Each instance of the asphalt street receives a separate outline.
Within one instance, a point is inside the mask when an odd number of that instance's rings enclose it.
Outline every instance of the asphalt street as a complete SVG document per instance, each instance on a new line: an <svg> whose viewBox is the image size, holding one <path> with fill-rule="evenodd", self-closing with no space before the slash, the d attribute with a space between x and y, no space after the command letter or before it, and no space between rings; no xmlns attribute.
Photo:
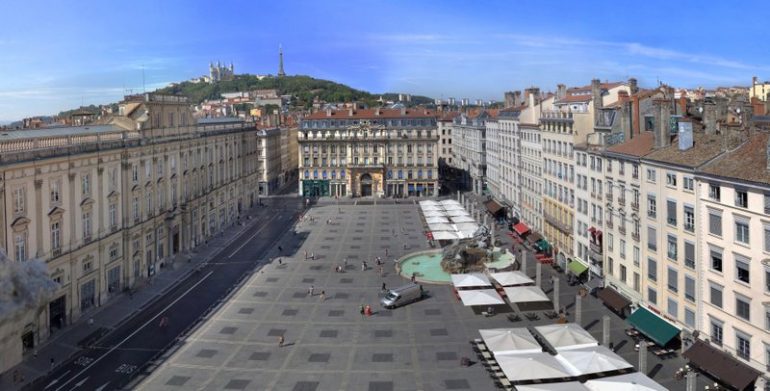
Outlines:
<svg viewBox="0 0 770 391"><path fill-rule="evenodd" d="M174 343L176 339L192 327L236 286L270 256L269 251L273 249L277 240L292 226L303 205L300 197L265 199L266 211L254 225L248 229L210 261L180 283L166 295L158 299L100 340L98 345L84 350L46 376L29 385L27 389L52 391L75 390L94 390L101 391L119 389L129 383L135 374ZM167 325L161 326L161 321L164 317L168 319Z"/></svg>

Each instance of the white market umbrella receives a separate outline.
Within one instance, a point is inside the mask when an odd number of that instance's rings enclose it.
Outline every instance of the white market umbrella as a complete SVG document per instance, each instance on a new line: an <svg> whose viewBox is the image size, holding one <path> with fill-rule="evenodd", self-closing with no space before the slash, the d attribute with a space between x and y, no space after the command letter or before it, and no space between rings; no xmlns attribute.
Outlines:
<svg viewBox="0 0 770 391"><path fill-rule="evenodd" d="M445 217L445 216L444 212L438 211L423 211L423 213L426 218L426 219L432 217Z"/></svg>
<svg viewBox="0 0 770 391"><path fill-rule="evenodd" d="M481 273L468 273L466 274L452 274L451 277L453 285L457 288L470 288L489 287L493 286L487 276Z"/></svg>
<svg viewBox="0 0 770 391"><path fill-rule="evenodd" d="M490 273L490 277L504 287L511 286L519 285L534 284L535 281L529 277L525 274L519 271L514 271L510 272L504 272Z"/></svg>
<svg viewBox="0 0 770 391"><path fill-rule="evenodd" d="M436 240L452 240L459 239L458 235L454 232L450 231L438 231L436 232L432 232L433 239Z"/></svg>
<svg viewBox="0 0 770 391"><path fill-rule="evenodd" d="M467 212L465 210L461 210L457 209L459 210L451 210L445 211L445 214L450 217L467 216L469 216Z"/></svg>
<svg viewBox="0 0 770 391"><path fill-rule="evenodd" d="M432 223L434 224L429 224L430 230L434 232L437 231L447 231L454 232L456 231L452 225L447 223Z"/></svg>
<svg viewBox="0 0 770 391"><path fill-rule="evenodd" d="M498 329L480 329L479 332L487 347L495 356L503 354L538 353L542 352L542 348L529 331L525 328L500 328Z"/></svg>
<svg viewBox="0 0 770 391"><path fill-rule="evenodd" d="M474 289L472 290L462 290L458 291L458 295L465 306L482 306L501 305L505 303L495 289Z"/></svg>
<svg viewBox="0 0 770 391"><path fill-rule="evenodd" d="M443 206L444 210L450 211L459 210L464 210L464 209L461 205L457 204L458 205L445 205Z"/></svg>
<svg viewBox="0 0 770 391"><path fill-rule="evenodd" d="M443 212L444 210L444 209L438 206L421 206L421 208L423 212L430 211L436 211Z"/></svg>
<svg viewBox="0 0 770 391"><path fill-rule="evenodd" d="M452 216L451 219L454 223L458 224L463 223L475 223L474 219L468 215L459 215L457 216Z"/></svg>
<svg viewBox="0 0 770 391"><path fill-rule="evenodd" d="M575 376L570 369L564 366L553 356L547 353L539 352L541 353L531 353L494 356L508 380L512 382L516 382L541 379L568 378Z"/></svg>
<svg viewBox="0 0 770 391"><path fill-rule="evenodd" d="M517 286L515 287L505 287L503 288L508 299L512 303L541 302L550 300L543 290L535 286Z"/></svg>
<svg viewBox="0 0 770 391"><path fill-rule="evenodd" d="M572 349L589 347L598 345L598 341L585 329L574 323L567 323L565 324L559 324L539 326L534 328L545 338L545 340L558 351Z"/></svg>
<svg viewBox="0 0 770 391"><path fill-rule="evenodd" d="M449 220L445 217L430 217L425 219L428 224L434 224L449 223Z"/></svg>
<svg viewBox="0 0 770 391"><path fill-rule="evenodd" d="M457 205L461 205L461 203L459 201L451 199L446 199L448 200L444 200L440 201L440 204L444 206Z"/></svg>
<svg viewBox="0 0 770 391"><path fill-rule="evenodd" d="M421 206L426 205L438 205L441 203L433 200L421 200L423 201L419 201L419 203Z"/></svg>
<svg viewBox="0 0 770 391"><path fill-rule="evenodd" d="M576 381L572 382L567 382L553 383L541 384L519 385L515 386L517 391L585 391L590 390L579 382Z"/></svg>
<svg viewBox="0 0 770 391"><path fill-rule="evenodd" d="M645 375L639 372L634 372L628 374L606 377L584 382L585 387L592 391L667 391L667 389Z"/></svg>
<svg viewBox="0 0 770 391"><path fill-rule="evenodd" d="M576 369L579 374L583 375L607 372L625 369L634 367L630 363L606 347L597 345L588 347L569 349L563 349L558 352L557 359L560 358Z"/></svg>

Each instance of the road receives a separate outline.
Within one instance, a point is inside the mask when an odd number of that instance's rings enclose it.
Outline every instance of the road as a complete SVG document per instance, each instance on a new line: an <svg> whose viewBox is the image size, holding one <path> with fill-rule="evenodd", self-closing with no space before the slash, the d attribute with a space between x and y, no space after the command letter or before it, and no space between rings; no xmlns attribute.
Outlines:
<svg viewBox="0 0 770 391"><path fill-rule="evenodd" d="M302 207L302 198L273 198L264 200L267 209L261 220L244 232L207 264L181 282L165 295L154 302L99 341L98 347L85 349L45 377L29 385L28 389L51 391L78 390L97 390L101 391L121 389L149 362L166 349L182 334L197 323L200 317L221 299L256 267L267 258L267 253L293 224L297 213ZM162 328L159 321L164 317L168 317L168 325Z"/></svg>

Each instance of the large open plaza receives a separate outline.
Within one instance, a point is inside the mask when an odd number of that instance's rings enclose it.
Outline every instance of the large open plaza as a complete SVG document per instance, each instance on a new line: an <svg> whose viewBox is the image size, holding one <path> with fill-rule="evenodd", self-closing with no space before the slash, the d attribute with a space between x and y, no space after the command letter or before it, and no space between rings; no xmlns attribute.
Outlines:
<svg viewBox="0 0 770 391"><path fill-rule="evenodd" d="M487 317L458 302L450 285L423 285L428 298L393 310L384 310L379 304L383 282L389 288L410 282L397 274L394 260L407 254L431 249L424 235L423 220L417 203L411 200L397 201L368 200L338 204L331 198L310 207L296 227L277 242L271 252L256 255L272 260L252 275L200 325L158 362L159 366L136 386L143 390L229 389L237 390L483 390L495 388L492 377L479 362L470 342L479 337L479 329L534 326L556 323L543 315L537 320L510 321L503 313ZM582 301L582 324L597 340L602 341L601 316L611 315L611 342L616 353L636 367L638 360L633 341L625 335L626 323L603 306L599 300L589 297ZM670 390L685 390L685 381L674 379L674 372L686 363L680 356L663 360L649 354L647 375ZM543 282L560 275L560 303L567 308L569 321L574 319L573 309L577 287L567 285L563 276L548 266L543 267ZM360 308L368 304L374 309L371 316L361 315ZM528 275L535 277L535 258L528 262ZM542 286L550 297L554 292L549 281ZM375 262L378 256L385 262L382 273ZM460 366L463 356L471 359L471 366ZM705 378L698 378L699 390L709 383ZM500 234L503 243L511 239ZM346 264L343 273L335 269ZM362 271L362 261L368 264Z"/></svg>

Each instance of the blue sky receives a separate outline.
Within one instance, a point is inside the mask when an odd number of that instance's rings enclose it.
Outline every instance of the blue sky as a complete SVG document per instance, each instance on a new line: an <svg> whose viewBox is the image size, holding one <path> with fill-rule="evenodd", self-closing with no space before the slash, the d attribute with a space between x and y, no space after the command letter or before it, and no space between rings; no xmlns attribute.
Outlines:
<svg viewBox="0 0 770 391"><path fill-rule="evenodd" d="M2 0L0 10L0 122L55 112L84 104L117 102L126 89L141 92L143 66L147 90L207 73L209 60L234 61L237 73L276 73L278 43L284 46L286 72L334 80L373 92L396 91L439 97L501 99L504 91L534 86L553 91L556 84L585 85L593 78L622 81L630 76L638 78L642 86L654 86L658 80L685 87L749 84L753 75L770 80L767 20L770 2L668 1L623 2L619 1L550 2L532 1L326 1L136 0L130 2L41 0Z"/></svg>

